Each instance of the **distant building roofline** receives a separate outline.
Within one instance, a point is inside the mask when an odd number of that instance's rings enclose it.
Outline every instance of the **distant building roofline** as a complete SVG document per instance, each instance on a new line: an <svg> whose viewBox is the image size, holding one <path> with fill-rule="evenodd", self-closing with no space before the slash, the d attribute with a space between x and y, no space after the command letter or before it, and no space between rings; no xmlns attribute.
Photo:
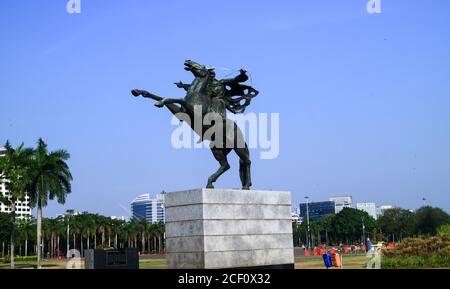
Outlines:
<svg viewBox="0 0 450 289"><path fill-rule="evenodd" d="M154 200L160 201L164 200L164 195L166 194L163 190L162 192L155 195L155 197L151 196L150 193L147 193L140 195L134 199L133 200L130 204L148 202Z"/></svg>
<svg viewBox="0 0 450 289"><path fill-rule="evenodd" d="M150 195L149 193L145 193L145 194L140 195L133 199L134 200L130 203L132 204L138 202L142 202L149 201L150 199Z"/></svg>

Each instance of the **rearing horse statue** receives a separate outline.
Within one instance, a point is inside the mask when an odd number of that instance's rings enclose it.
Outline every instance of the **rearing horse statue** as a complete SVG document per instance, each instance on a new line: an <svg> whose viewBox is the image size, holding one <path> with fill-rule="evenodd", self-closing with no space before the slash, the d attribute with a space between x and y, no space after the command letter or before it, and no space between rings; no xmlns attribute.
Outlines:
<svg viewBox="0 0 450 289"><path fill-rule="evenodd" d="M166 106L172 114L182 121L186 121L190 126L200 137L200 141L205 140L210 140L210 148L215 158L220 164L220 168L208 178L207 188L214 188L214 184L221 175L231 168L226 157L233 149L240 159L240 165L239 172L243 190L249 190L252 185L251 178L251 163L249 151L242 132L235 122L226 117L226 110L235 113L243 113L253 98L260 93L250 86L239 84L248 80L245 70L241 70L239 76L229 79L216 80L214 68L209 68L188 59L184 64L186 70L191 72L195 78L191 84L175 83L178 87L184 89L187 93L185 97L180 99L172 98L163 98L143 90L133 89L132 93L135 97L139 96L156 100L155 106L162 108ZM196 119L201 119L201 126L195 123Z"/></svg>

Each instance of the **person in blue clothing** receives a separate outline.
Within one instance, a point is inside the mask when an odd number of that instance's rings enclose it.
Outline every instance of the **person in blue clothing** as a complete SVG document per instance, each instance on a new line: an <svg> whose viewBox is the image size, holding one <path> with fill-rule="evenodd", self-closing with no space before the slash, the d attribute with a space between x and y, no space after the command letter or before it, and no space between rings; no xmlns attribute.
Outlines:
<svg viewBox="0 0 450 289"><path fill-rule="evenodd" d="M372 244L370 240L370 238L367 238L365 246L366 248L366 253L369 252L371 252L372 248Z"/></svg>

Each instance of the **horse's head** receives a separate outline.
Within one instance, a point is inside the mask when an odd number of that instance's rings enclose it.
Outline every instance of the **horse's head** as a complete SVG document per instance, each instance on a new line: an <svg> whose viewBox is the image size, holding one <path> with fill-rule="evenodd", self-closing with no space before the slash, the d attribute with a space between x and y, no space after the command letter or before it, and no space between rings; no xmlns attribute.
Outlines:
<svg viewBox="0 0 450 289"><path fill-rule="evenodd" d="M191 60L186 60L184 64L185 66L185 70L192 72L195 77L198 77L203 78L208 76L209 75L215 75L214 70L215 69L210 69L203 65Z"/></svg>

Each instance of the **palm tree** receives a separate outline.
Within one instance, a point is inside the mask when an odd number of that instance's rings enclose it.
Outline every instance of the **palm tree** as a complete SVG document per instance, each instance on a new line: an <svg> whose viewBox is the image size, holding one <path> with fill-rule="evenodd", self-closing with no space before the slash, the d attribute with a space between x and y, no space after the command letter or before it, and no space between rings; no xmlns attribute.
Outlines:
<svg viewBox="0 0 450 289"><path fill-rule="evenodd" d="M76 232L79 234L80 238L80 246L81 256L84 256L84 239L83 239L85 236L83 231L84 231L83 223L81 219L79 222L79 230Z"/></svg>
<svg viewBox="0 0 450 289"><path fill-rule="evenodd" d="M42 234L42 215L43 207L47 206L48 199L52 200L56 198L59 203L64 204L66 199L67 194L71 192L71 186L72 176L66 162L70 157L69 153L64 150L58 150L50 153L47 148L47 144L40 138L37 143L37 147L34 153L34 157L31 165L30 172L31 178L29 192L31 199L31 203L37 207L37 245L41 244ZM40 250L38 250L37 259L37 266L39 270L41 267L41 255Z"/></svg>
<svg viewBox="0 0 450 289"><path fill-rule="evenodd" d="M19 224L19 230L23 238L24 244L24 255L27 256L28 256L28 243L31 238L33 238L33 232L35 232L35 225L33 221L33 220L27 218L25 219L20 221Z"/></svg>
<svg viewBox="0 0 450 289"><path fill-rule="evenodd" d="M159 243L158 246L158 251L160 255L162 252L163 243L162 238L164 235L165 231L165 227L163 222L158 222L156 225L155 232L158 238Z"/></svg>
<svg viewBox="0 0 450 289"><path fill-rule="evenodd" d="M91 237L93 237L93 235L96 241L95 235L97 230L96 220L98 217L98 215L96 215L85 212L83 214L79 216L80 221L81 237L86 239L86 245L88 250L90 249L91 245ZM84 243L82 239L82 248L84 251Z"/></svg>
<svg viewBox="0 0 450 289"><path fill-rule="evenodd" d="M101 246L103 246L105 241L105 235L106 227L103 221L104 221L103 218L99 218L100 222L97 230L100 235L101 233Z"/></svg>
<svg viewBox="0 0 450 289"><path fill-rule="evenodd" d="M29 180L28 175L31 158L33 154L33 150L29 148L25 148L23 143L15 149L13 149L8 140L5 145L6 155L0 159L0 174L6 181L6 183L10 196L6 197L0 196L0 202L11 208L11 215L13 226L10 238L10 254L11 260L10 265L13 270L15 266L14 259L15 255L16 213L16 202L25 200L26 196L26 190Z"/></svg>
<svg viewBox="0 0 450 289"><path fill-rule="evenodd" d="M40 251L41 255L45 256L45 248L46 240L48 240L50 235L50 219L44 218L42 221L42 239L40 243L39 241L40 246L38 246L38 250ZM50 246L47 245L48 249L49 249Z"/></svg>
<svg viewBox="0 0 450 289"><path fill-rule="evenodd" d="M125 248L125 243L127 242L128 238L128 222L124 221L118 221L117 234L120 239L120 248Z"/></svg>
<svg viewBox="0 0 450 289"><path fill-rule="evenodd" d="M108 237L109 235L108 242L108 246L110 246L111 241L110 237L111 231L110 218L103 216L98 216L98 233L101 234L101 244L104 248L106 245L106 232L108 232Z"/></svg>
<svg viewBox="0 0 450 289"><path fill-rule="evenodd" d="M90 220L88 224L90 235L90 237L94 237L94 248L96 248L96 237L97 223L97 219L96 215L92 214L90 216Z"/></svg>
<svg viewBox="0 0 450 289"><path fill-rule="evenodd" d="M325 231L325 243L328 247L329 243L329 238L328 234L329 234L333 218L334 218L334 215L326 215L323 217L318 221L320 225L320 227L322 231Z"/></svg>
<svg viewBox="0 0 450 289"><path fill-rule="evenodd" d="M81 234L81 225L79 220L79 216L73 216L70 220L70 230L72 234L73 240L73 249L77 250L76 242L77 244L77 236Z"/></svg>
<svg viewBox="0 0 450 289"><path fill-rule="evenodd" d="M106 223L106 229L108 233L108 247L111 247L111 236L113 231L113 227L112 220L111 218L107 218L105 219Z"/></svg>
<svg viewBox="0 0 450 289"><path fill-rule="evenodd" d="M55 229L56 237L56 252L58 257L61 256L61 252L62 252L60 245L61 236L65 236L66 232L66 226L65 222L64 217L58 217Z"/></svg>
<svg viewBox="0 0 450 289"><path fill-rule="evenodd" d="M156 225L155 223L151 223L149 224L148 233L148 241L149 253L152 253L154 250L156 253ZM153 243L153 247L152 245Z"/></svg>
<svg viewBox="0 0 450 289"><path fill-rule="evenodd" d="M137 235L139 231L138 228L138 224L136 220L132 220L127 226L127 231L129 242L129 248L136 248L137 246Z"/></svg>
<svg viewBox="0 0 450 289"><path fill-rule="evenodd" d="M93 232L95 232L95 228L93 228L93 216L90 214L86 213L80 216L82 216L82 234L85 239L86 237L87 246L88 251L90 248L90 239Z"/></svg>
<svg viewBox="0 0 450 289"><path fill-rule="evenodd" d="M158 247L158 241L157 243L158 237L158 223L152 223L149 229L149 234L153 239L153 249L155 253L157 253Z"/></svg>
<svg viewBox="0 0 450 289"><path fill-rule="evenodd" d="M119 235L122 235L122 231L123 223L121 220L111 220L111 233L114 234L114 248L119 248L119 243L118 245L119 239L118 241Z"/></svg>
<svg viewBox="0 0 450 289"><path fill-rule="evenodd" d="M56 252L57 244L57 237L59 234L59 220L57 219L49 219L49 246L50 258L54 258Z"/></svg>
<svg viewBox="0 0 450 289"><path fill-rule="evenodd" d="M150 225L146 219L144 217L139 223L139 227L141 238L142 254L146 253L145 252L145 241L149 231Z"/></svg>

